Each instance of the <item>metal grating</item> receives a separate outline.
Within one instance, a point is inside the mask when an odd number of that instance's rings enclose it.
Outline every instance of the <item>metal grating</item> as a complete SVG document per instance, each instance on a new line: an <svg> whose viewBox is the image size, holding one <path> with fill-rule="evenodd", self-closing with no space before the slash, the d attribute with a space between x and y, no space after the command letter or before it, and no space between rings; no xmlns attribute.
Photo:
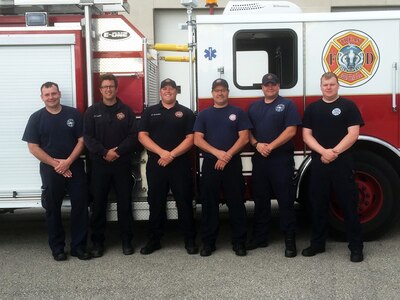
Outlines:
<svg viewBox="0 0 400 300"><path fill-rule="evenodd" d="M230 11L249 11L261 9L265 7L266 6L263 6L258 3L247 3L243 4L234 4L230 7Z"/></svg>
<svg viewBox="0 0 400 300"><path fill-rule="evenodd" d="M158 66L154 60L148 60L147 67L148 76L147 81L148 87L147 92L148 106L150 106L158 103L159 101L159 70Z"/></svg>
<svg viewBox="0 0 400 300"><path fill-rule="evenodd" d="M300 13L301 11L300 7L295 4L288 1L266 1L261 0L257 1L229 1L224 10L223 15L233 15L256 14L284 13Z"/></svg>

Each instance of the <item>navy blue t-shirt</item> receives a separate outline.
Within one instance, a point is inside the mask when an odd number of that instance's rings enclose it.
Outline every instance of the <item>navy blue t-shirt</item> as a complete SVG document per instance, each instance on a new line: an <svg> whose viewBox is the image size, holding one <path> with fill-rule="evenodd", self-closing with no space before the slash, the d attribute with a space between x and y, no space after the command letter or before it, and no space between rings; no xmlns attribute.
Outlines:
<svg viewBox="0 0 400 300"><path fill-rule="evenodd" d="M265 103L264 98L253 103L250 107L248 111L249 118L253 125L252 133L256 140L261 143L270 143L274 140L288 127L301 125L301 118L294 104L291 100L279 96L271 103ZM292 139L286 143L273 151L273 154L287 152L293 152L294 145Z"/></svg>
<svg viewBox="0 0 400 300"><path fill-rule="evenodd" d="M222 108L216 108L212 106L200 112L195 122L194 129L195 132L200 132L204 134L204 139L212 146L218 149L225 151L229 150L235 143L239 137L238 132L244 130L251 129L252 126L247 116L241 108L229 105ZM203 154L208 157L215 158L212 154L204 152Z"/></svg>
<svg viewBox="0 0 400 300"><path fill-rule="evenodd" d="M42 150L52 157L56 158L65 159L71 154L77 143L78 138L82 137L82 117L78 110L74 108L62 105L61 111L57 114L51 114L44 108L41 109L32 114L29 119L23 135L22 140L29 143L38 144Z"/></svg>
<svg viewBox="0 0 400 300"><path fill-rule="evenodd" d="M340 96L337 100L331 103L326 103L321 99L309 105L305 111L303 121L303 127L311 129L313 137L317 140L319 144L325 148L334 148L348 133L348 127L356 125L364 126L364 123L360 112L355 104L351 101ZM313 152L313 156L319 156L319 154Z"/></svg>

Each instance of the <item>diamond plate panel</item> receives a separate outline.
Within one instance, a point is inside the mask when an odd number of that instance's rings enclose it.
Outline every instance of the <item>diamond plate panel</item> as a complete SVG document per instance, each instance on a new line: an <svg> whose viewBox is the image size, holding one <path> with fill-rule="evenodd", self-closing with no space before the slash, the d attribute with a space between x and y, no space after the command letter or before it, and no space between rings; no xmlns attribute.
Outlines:
<svg viewBox="0 0 400 300"><path fill-rule="evenodd" d="M103 73L138 73L143 74L143 63L141 58L101 58L99 59L93 59L93 66L94 72Z"/></svg>
<svg viewBox="0 0 400 300"><path fill-rule="evenodd" d="M134 201L132 204L132 208L133 216L134 220L148 220L149 218L149 206L147 202L148 201ZM167 201L167 219L176 220L178 217L177 207L176 206L175 201ZM117 204L115 203L110 203L108 207L107 216L108 221L116 221L118 220L117 213Z"/></svg>

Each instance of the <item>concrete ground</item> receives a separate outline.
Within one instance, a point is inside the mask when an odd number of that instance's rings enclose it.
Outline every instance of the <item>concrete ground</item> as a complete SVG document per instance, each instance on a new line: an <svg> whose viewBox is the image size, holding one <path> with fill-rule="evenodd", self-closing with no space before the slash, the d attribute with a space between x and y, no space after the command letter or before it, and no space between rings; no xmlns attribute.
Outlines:
<svg viewBox="0 0 400 300"><path fill-rule="evenodd" d="M216 299L396 299L400 299L400 224L396 226L380 239L365 244L365 260L361 263L351 263L346 243L329 239L325 253L309 258L299 255L295 258L285 258L283 254L283 238L278 231L278 217L274 218L271 230L270 247L251 251L246 257L236 257L231 249L229 238L229 222L225 213L221 215L220 235L217 244L217 250L211 257L189 256L184 249L181 237L175 221L168 221L162 249L148 256L139 254L139 250L146 240L146 222L135 222L135 254L128 256L122 255L117 223L112 222L108 224L106 245L107 249L103 257L84 262L73 257L63 262L57 262L53 260L47 245L47 238L43 211L39 209L17 211L13 214L0 214L0 299ZM308 246L310 228L304 217L300 213L299 220L298 246L300 250ZM68 213L65 213L65 225L69 226Z"/></svg>

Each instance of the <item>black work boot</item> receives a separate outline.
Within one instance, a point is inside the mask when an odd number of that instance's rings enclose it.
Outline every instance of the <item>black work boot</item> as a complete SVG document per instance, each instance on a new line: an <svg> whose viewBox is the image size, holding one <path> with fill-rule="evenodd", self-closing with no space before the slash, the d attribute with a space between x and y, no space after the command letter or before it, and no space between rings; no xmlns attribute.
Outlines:
<svg viewBox="0 0 400 300"><path fill-rule="evenodd" d="M153 237L149 239L145 246L141 248L140 253L144 255L147 255L152 253L157 250L161 249L161 245L160 240L159 238L155 238Z"/></svg>
<svg viewBox="0 0 400 300"><path fill-rule="evenodd" d="M295 232L286 232L285 235L285 257L295 257L297 254L296 241Z"/></svg>

